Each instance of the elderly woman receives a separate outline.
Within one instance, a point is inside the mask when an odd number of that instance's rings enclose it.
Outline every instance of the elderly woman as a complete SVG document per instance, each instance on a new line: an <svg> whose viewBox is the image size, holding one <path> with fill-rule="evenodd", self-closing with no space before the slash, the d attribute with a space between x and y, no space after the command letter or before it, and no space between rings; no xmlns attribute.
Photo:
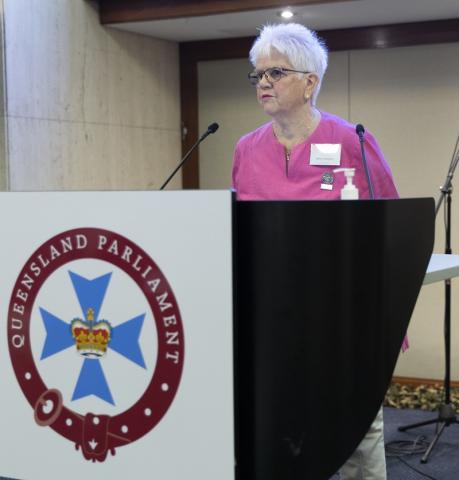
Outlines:
<svg viewBox="0 0 459 480"><path fill-rule="evenodd" d="M345 180L343 175L336 177L332 170L341 167L355 168L354 182L359 190L360 198L369 198L370 190L363 166L359 140L354 125L336 116L317 109L316 101L327 66L327 50L314 33L301 25L292 23L264 27L250 51L250 59L255 69L249 75L250 82L255 87L258 101L272 120L241 138L236 146L233 165L233 186L240 200L263 200L338 199ZM361 479L382 480L386 478L382 415L380 411L366 436L352 456L340 470L342 479ZM390 170L373 136L366 133L366 156L375 198L398 198ZM328 149L324 149L324 144L328 144Z"/></svg>
<svg viewBox="0 0 459 480"><path fill-rule="evenodd" d="M337 199L345 182L344 175L335 176L332 171L339 166L356 168L354 182L359 190L360 198L369 198L368 184L362 164L359 141L353 125L338 117L316 109L316 101L327 66L327 50L311 30L297 24L284 24L264 27L250 51L250 59L255 68L249 75L250 82L255 86L258 101L272 120L241 138L236 147L233 166L233 184L239 199ZM397 194L390 170L373 136L367 132L365 138L366 155L375 198L396 198ZM337 148L334 154L321 155L320 144L335 144Z"/></svg>

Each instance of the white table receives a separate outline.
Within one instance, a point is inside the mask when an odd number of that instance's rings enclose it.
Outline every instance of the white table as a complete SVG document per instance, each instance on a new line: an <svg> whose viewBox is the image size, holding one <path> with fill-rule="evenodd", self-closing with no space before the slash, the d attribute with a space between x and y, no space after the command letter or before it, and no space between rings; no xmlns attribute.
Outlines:
<svg viewBox="0 0 459 480"><path fill-rule="evenodd" d="M459 276L459 255L445 254L432 254L423 283L423 285L429 284Z"/></svg>

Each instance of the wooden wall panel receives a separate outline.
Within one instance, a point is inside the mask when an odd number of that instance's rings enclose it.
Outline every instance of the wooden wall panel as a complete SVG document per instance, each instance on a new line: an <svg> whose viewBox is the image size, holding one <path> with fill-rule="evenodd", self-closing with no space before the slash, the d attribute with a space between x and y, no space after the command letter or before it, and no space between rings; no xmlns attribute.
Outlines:
<svg viewBox="0 0 459 480"><path fill-rule="evenodd" d="M103 24L170 19L240 12L280 7L286 6L282 0L99 0L101 24ZM332 3L356 0L289 0L288 6L299 5L308 5Z"/></svg>

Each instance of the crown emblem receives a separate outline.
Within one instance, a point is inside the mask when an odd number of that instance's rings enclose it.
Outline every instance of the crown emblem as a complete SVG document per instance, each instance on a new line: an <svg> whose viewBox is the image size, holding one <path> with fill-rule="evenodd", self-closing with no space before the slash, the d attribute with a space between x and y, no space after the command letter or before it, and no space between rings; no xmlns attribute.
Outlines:
<svg viewBox="0 0 459 480"><path fill-rule="evenodd" d="M109 322L104 320L94 322L94 311L92 308L88 308L86 315L86 320L84 320L77 318L71 321L71 332L75 342L78 353L83 356L91 358L100 358L106 354L108 345L111 339L111 334L112 328Z"/></svg>

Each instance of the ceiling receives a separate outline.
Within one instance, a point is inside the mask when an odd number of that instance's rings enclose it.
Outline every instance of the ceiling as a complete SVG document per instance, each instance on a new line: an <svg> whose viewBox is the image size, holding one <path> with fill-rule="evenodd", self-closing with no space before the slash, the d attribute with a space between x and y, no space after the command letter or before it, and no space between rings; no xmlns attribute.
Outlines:
<svg viewBox="0 0 459 480"><path fill-rule="evenodd" d="M323 30L402 23L459 18L459 0L355 0L334 3L318 4L306 6L294 6L290 9L296 14L291 21L302 23L315 30ZM279 15L281 8L275 8L250 11L171 19L110 24L108 26L155 37L161 39L180 42L254 36L260 26L269 23L278 23L283 21ZM284 4L288 6L288 0Z"/></svg>

